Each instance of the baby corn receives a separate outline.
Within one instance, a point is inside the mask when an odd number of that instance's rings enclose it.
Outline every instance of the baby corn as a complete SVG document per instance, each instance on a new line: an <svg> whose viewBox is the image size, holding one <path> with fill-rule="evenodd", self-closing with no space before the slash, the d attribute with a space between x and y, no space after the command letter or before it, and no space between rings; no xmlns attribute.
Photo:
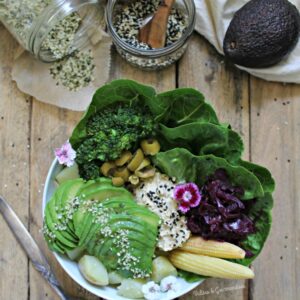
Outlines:
<svg viewBox="0 0 300 300"><path fill-rule="evenodd" d="M176 250L171 252L169 258L171 262L176 268L191 272L196 274L218 278L231 279L250 279L254 277L254 274L252 270L244 266L221 259L197 254L194 254Z"/></svg>
<svg viewBox="0 0 300 300"><path fill-rule="evenodd" d="M241 259L245 257L245 251L237 246L233 244L225 242L221 242L210 240L204 240L203 238L194 236L189 239L179 250L192 253L210 256L215 257L233 259Z"/></svg>

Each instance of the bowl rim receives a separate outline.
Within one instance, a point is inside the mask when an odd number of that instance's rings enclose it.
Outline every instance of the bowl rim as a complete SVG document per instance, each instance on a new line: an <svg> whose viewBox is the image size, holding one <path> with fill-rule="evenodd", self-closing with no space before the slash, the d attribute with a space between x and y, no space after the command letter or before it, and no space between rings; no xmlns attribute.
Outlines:
<svg viewBox="0 0 300 300"><path fill-rule="evenodd" d="M106 291L101 292L101 294L96 294L89 288L87 284L82 284L78 279L65 264L62 256L49 249L52 253L62 269L80 286L85 290L99 297L109 300L116 300L116 298L108 295ZM52 162L47 174L46 180L44 186L42 202L42 217L44 220L44 213L47 202L47 198L49 197L49 187L51 183L54 179L53 178L55 169L59 167L58 159L56 157ZM164 298L164 300L171 300L182 296L188 293L197 287L202 283L203 283L205 279L195 282L191 283L187 282L188 286L187 288L181 290L170 298ZM127 300L131 299L119 296L121 300L122 299Z"/></svg>

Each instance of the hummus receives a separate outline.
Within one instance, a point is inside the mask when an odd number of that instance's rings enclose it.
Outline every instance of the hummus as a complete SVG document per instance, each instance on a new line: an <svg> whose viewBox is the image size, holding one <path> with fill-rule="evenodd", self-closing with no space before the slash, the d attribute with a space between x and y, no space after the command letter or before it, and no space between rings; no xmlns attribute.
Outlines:
<svg viewBox="0 0 300 300"><path fill-rule="evenodd" d="M154 177L140 184L134 191L137 203L146 206L150 210L158 215L161 219L161 225L159 231L158 244L158 248L164 251L170 251L182 245L190 236L190 232L187 227L185 217L180 215L177 210L177 202L173 198L173 191L176 185L165 175L158 173L156 173Z"/></svg>

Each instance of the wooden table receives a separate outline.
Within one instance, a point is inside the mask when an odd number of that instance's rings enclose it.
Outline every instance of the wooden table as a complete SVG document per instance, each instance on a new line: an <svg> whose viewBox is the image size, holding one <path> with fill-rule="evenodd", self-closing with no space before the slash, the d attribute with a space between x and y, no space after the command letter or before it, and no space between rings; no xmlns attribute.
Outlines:
<svg viewBox="0 0 300 300"><path fill-rule="evenodd" d="M209 279L196 290L181 299L197 299L218 300L222 299L239 300L246 299L295 300L300 298L300 158L300 86L270 83L254 78L226 63L204 39L195 34L185 55L179 63L163 71L149 73L131 67L113 51L113 62L110 79L121 78L135 79L154 86L161 92L179 87L194 87L203 92L208 100L212 102L221 120L232 124L233 128L242 134L245 144L244 158L264 165L270 169L277 182L273 215L274 220L271 234L262 253L253 266L256 274L255 281L230 281ZM76 113L41 103L19 91L10 75L17 43L0 24L0 69L0 193L7 198L47 255L60 281L70 294L83 296L87 299L96 299L73 282L59 266L46 246L40 231L42 224L41 209L43 189L46 175L53 158L53 149L61 145L69 136L74 126L81 117L81 113ZM57 299L53 292L33 268L2 219L0 217L0 300L30 300Z"/></svg>

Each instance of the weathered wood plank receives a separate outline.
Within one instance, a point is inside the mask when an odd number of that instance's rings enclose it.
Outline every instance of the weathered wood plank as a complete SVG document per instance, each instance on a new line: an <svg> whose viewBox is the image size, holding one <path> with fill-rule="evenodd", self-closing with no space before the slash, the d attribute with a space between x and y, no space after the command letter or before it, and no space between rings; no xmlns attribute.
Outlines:
<svg viewBox="0 0 300 300"><path fill-rule="evenodd" d="M252 78L251 83L251 154L252 160L264 165L270 169L277 183L274 200L275 204L273 211L273 224L270 236L262 253L254 264L256 276L251 285L250 299L293 299L299 299L300 291L300 218L300 192L299 187L300 165L300 87L296 85L285 85L277 83L270 83Z"/></svg>
<svg viewBox="0 0 300 300"><path fill-rule="evenodd" d="M0 194L4 196L15 210L26 227L28 223L29 193L29 149L27 148L29 135L29 125L31 106L31 99L18 91L16 84L12 82L10 76L14 53L17 44L8 32L0 25L1 46L0 49ZM1 247L0 256L0 299L18 299L23 300L27 299L28 287L28 261L27 257L19 246L16 240L1 217L0 218L0 243Z"/></svg>
<svg viewBox="0 0 300 300"><path fill-rule="evenodd" d="M204 39L197 35L195 35L192 40L187 52L179 64L179 72L178 79L179 87L193 87L199 89L213 105L221 122L227 122L242 135L245 145L245 150L244 157L249 159L249 113L248 76L231 66L224 65L222 58L216 52ZM182 298L187 300L198 299L203 295L207 300L222 299L228 299L236 300L247 299L248 291L247 281L237 281L209 279L197 289L189 294Z"/></svg>

